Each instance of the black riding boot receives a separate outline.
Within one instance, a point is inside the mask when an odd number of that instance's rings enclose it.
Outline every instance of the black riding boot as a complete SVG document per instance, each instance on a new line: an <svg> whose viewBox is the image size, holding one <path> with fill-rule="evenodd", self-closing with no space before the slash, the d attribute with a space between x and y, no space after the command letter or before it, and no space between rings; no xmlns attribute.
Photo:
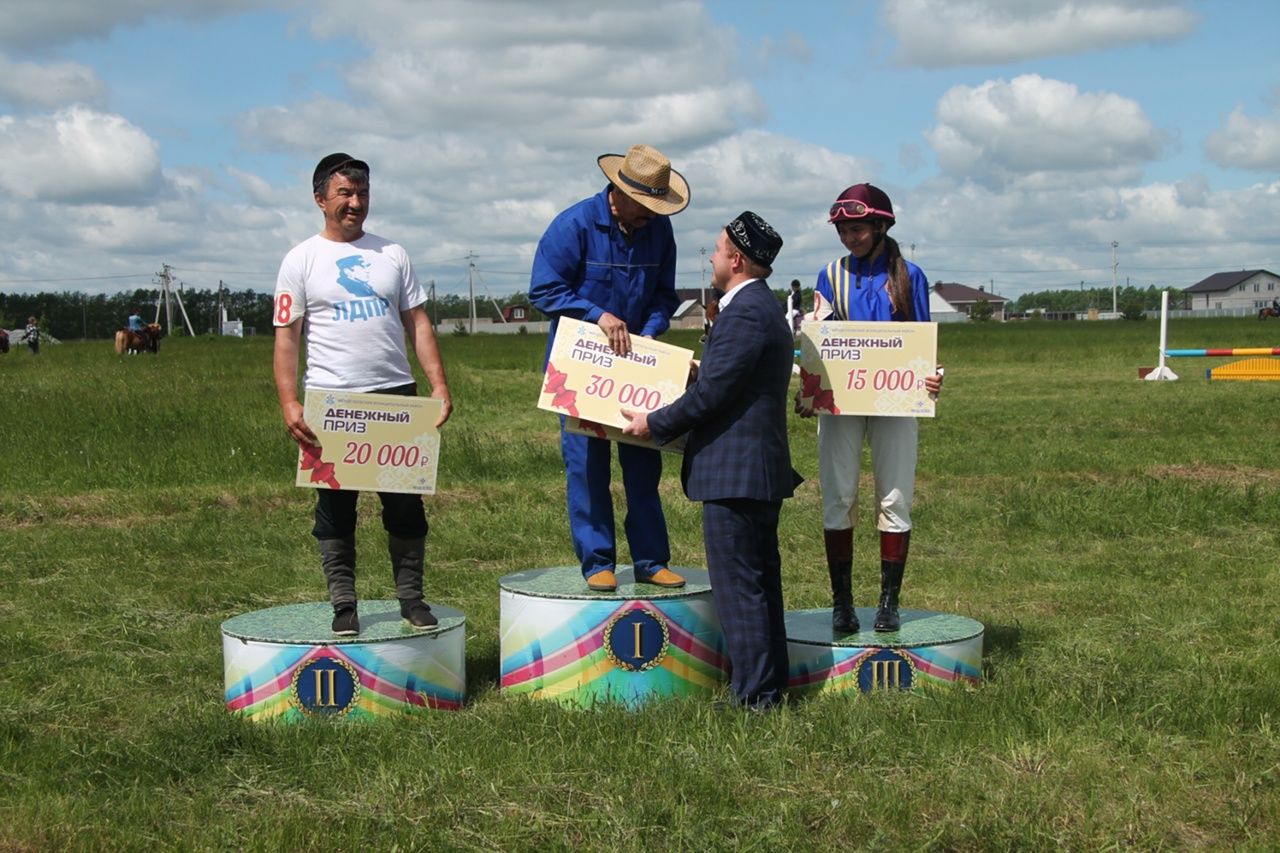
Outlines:
<svg viewBox="0 0 1280 853"><path fill-rule="evenodd" d="M852 568L852 528L842 530L824 530L824 541L833 600L832 611L832 626L834 631L840 633L852 633L860 630L860 625L853 605L851 572Z"/></svg>
<svg viewBox="0 0 1280 853"><path fill-rule="evenodd" d="M879 632L896 632L900 629L899 606L899 598L910 539L910 531L900 533L892 532L880 532L881 554L881 593L873 630Z"/></svg>

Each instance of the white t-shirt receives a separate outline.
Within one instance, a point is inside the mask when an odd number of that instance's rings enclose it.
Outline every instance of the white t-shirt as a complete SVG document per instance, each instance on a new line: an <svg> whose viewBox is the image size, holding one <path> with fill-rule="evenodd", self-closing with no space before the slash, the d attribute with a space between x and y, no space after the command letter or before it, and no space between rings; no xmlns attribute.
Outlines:
<svg viewBox="0 0 1280 853"><path fill-rule="evenodd" d="M427 300L403 247L367 232L352 243L335 242L317 234L293 248L282 261L276 285L273 320L275 326L286 326L303 317L306 346L305 386L362 392L397 386L414 381L407 358L404 324L399 313L421 305Z"/></svg>

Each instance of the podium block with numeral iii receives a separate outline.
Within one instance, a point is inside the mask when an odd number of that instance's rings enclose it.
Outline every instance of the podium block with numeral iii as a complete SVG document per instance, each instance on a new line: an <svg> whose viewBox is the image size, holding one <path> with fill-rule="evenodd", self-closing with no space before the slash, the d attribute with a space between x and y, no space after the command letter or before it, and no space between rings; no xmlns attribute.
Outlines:
<svg viewBox="0 0 1280 853"><path fill-rule="evenodd" d="M728 663L706 571L671 567L688 581L682 589L668 589L635 582L630 567L618 570L618 589L613 592L589 591L577 566L529 570L500 579L501 683L502 692L584 708L607 703L633 707L664 696L710 695L728 681Z"/></svg>
<svg viewBox="0 0 1280 853"><path fill-rule="evenodd" d="M831 609L789 611L786 615L789 662L789 693L800 696L836 692L868 692L881 689L917 690L932 684L976 683L980 680L984 625L967 617L931 611L902 609L900 631L880 634L873 630L875 608L856 608L862 631L849 634L835 633L831 626Z"/></svg>
<svg viewBox="0 0 1280 853"><path fill-rule="evenodd" d="M465 699L465 616L454 608L430 604L440 624L424 631L414 630L401 619L398 602L371 600L359 602L360 635L355 637L337 637L330 632L332 609L327 603L308 603L282 606L240 615L222 623L225 699L228 710L254 720L297 721L306 718L356 720L436 709L460 709Z"/></svg>

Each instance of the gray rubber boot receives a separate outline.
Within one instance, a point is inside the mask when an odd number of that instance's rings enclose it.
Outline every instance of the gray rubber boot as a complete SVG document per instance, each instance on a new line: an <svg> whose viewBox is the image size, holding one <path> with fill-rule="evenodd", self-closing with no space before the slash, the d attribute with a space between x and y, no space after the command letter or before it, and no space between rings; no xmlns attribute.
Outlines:
<svg viewBox="0 0 1280 853"><path fill-rule="evenodd" d="M402 617L414 628L419 630L435 626L439 622L423 599L423 574L425 537L402 538L389 534L388 547Z"/></svg>
<svg viewBox="0 0 1280 853"><path fill-rule="evenodd" d="M397 598L403 603L423 600L423 573L425 542L425 537L403 538L388 534L388 552L390 557Z"/></svg>
<svg viewBox="0 0 1280 853"><path fill-rule="evenodd" d="M354 606L356 602L355 575L356 556L355 537L353 535L343 538L318 540L321 559L331 604L336 610L345 606Z"/></svg>

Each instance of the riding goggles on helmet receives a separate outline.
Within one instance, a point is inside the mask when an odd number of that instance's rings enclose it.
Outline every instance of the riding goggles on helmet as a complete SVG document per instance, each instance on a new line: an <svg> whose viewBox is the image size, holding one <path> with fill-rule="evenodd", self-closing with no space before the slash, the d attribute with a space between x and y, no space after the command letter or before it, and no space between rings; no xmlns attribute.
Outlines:
<svg viewBox="0 0 1280 853"><path fill-rule="evenodd" d="M855 200L837 200L832 206L830 210L829 222L852 219L862 219L870 217L881 217L890 219L894 218L892 213L868 206L863 202Z"/></svg>

